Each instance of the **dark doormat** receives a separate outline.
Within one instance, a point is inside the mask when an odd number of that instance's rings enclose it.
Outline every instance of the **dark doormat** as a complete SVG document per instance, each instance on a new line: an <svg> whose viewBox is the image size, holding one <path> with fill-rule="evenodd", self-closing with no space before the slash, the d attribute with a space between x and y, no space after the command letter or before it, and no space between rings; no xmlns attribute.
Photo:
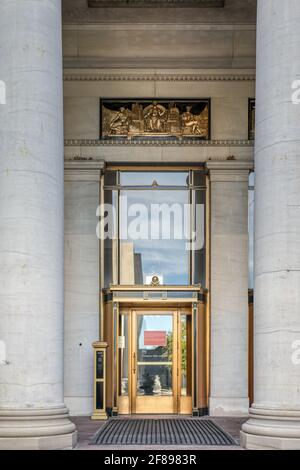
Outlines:
<svg viewBox="0 0 300 470"><path fill-rule="evenodd" d="M211 420L205 419L125 419L120 419L112 418L95 434L90 444L93 445L185 445L190 446L194 445L215 446L228 446L237 445L233 438Z"/></svg>

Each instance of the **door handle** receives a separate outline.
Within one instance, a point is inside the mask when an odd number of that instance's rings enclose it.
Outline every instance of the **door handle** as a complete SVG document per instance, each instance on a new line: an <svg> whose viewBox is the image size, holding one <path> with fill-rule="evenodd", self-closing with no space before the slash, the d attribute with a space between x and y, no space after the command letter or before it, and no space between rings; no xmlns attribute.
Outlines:
<svg viewBox="0 0 300 470"><path fill-rule="evenodd" d="M136 374L136 353L133 353L133 373Z"/></svg>

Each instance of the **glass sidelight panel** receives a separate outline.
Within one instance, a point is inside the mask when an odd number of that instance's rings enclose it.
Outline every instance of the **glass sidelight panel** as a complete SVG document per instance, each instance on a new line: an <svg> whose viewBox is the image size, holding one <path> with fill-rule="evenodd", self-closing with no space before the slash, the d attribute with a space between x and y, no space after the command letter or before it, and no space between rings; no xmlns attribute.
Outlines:
<svg viewBox="0 0 300 470"><path fill-rule="evenodd" d="M181 339L180 344L181 349L180 353L181 361L181 396L192 396L192 319L191 315L182 314L180 318Z"/></svg>
<svg viewBox="0 0 300 470"><path fill-rule="evenodd" d="M103 287L108 288L112 284L118 284L118 278L118 230L117 215L118 205L118 195L117 191L106 191L104 193L104 201L107 207L111 207L111 214L107 211L104 212L104 221L107 223L103 223L103 233L102 235L104 239L104 267L105 265L104 274Z"/></svg>
<svg viewBox="0 0 300 470"><path fill-rule="evenodd" d="M206 190L195 190L194 193L195 202L194 219L194 223L193 230L196 234L196 239L194 243L194 248L192 251L194 259L194 268L192 284L200 284L205 287L206 283L206 243L205 239L206 221L205 211L206 197Z"/></svg>
<svg viewBox="0 0 300 470"><path fill-rule="evenodd" d="M138 396L173 396L173 315L138 315L137 322L137 348L136 361L137 375L137 388L136 392Z"/></svg>
<svg viewBox="0 0 300 470"><path fill-rule="evenodd" d="M128 362L129 354L129 316L121 314L119 320L119 335L118 339L119 361L119 394L122 396L128 396L129 388L129 360Z"/></svg>

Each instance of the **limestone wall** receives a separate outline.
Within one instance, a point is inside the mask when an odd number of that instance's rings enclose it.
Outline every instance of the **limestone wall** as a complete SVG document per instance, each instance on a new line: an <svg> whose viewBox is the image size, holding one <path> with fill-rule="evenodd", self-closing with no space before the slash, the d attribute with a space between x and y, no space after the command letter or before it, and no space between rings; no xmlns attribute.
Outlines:
<svg viewBox="0 0 300 470"><path fill-rule="evenodd" d="M99 322L99 241L96 236L96 226L97 222L96 213L99 197L99 184L95 181L83 181L66 172L65 179L65 310L64 329L65 333L64 374L65 380L64 387L65 401L72 415L89 415L92 411L93 383L93 359L92 342L98 339Z"/></svg>
<svg viewBox="0 0 300 470"><path fill-rule="evenodd" d="M166 163L203 162L210 160L225 160L233 157L237 160L248 161L253 159L253 144L248 142L248 99L255 96L255 0L226 0L226 7L219 9L136 9L132 8L87 10L87 0L63 0L64 98L65 145L65 160L120 162L162 162ZM73 415L91 414L92 408L92 357L91 342L98 339L99 246L95 233L96 219L95 215L99 197L97 181L70 181L67 176L65 191L65 388L66 402ZM99 98L211 98L211 141L192 145L179 144L161 145L153 143L141 146L129 142L125 145L99 143L100 125Z"/></svg>

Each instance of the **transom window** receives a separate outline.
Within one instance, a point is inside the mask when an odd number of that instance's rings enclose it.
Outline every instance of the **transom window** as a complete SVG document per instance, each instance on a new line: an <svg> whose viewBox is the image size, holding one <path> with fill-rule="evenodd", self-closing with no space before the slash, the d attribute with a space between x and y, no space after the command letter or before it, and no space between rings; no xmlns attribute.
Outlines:
<svg viewBox="0 0 300 470"><path fill-rule="evenodd" d="M159 285L188 285L201 284L205 287L205 222L206 176L203 169L182 171L134 171L108 170L104 177L104 189L105 211L103 215L104 245L104 287L111 285L148 285L155 282Z"/></svg>

